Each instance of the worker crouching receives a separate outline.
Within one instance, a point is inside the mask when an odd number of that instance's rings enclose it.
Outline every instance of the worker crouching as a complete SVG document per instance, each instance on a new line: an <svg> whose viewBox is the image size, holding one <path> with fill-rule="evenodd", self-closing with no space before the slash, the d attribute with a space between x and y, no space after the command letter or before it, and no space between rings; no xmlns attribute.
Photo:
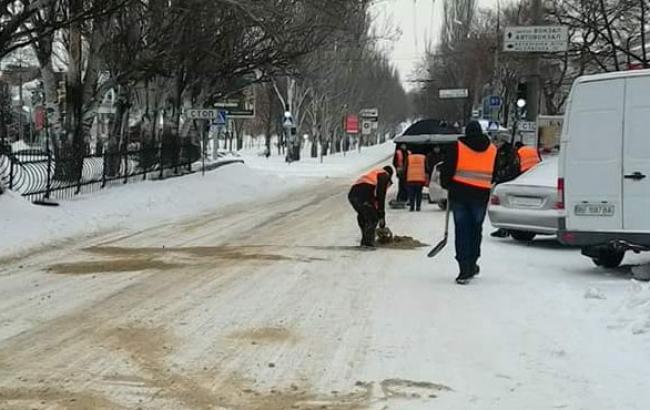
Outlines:
<svg viewBox="0 0 650 410"><path fill-rule="evenodd" d="M348 197L350 203L357 213L357 220L362 235L361 246L365 248L375 248L375 234L378 223L381 228L385 228L385 203L387 190L392 184L393 168L387 165L386 167L373 170L363 175L355 182L350 191Z"/></svg>

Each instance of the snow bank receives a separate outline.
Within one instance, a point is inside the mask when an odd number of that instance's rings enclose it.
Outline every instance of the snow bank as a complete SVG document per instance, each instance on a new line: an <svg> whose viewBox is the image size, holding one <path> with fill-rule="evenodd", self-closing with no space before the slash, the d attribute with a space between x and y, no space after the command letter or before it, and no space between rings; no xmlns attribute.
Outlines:
<svg viewBox="0 0 650 410"><path fill-rule="evenodd" d="M369 147L363 147L361 151L353 151L331 155L323 157L323 163L320 163L320 158L310 158L307 152L303 150L300 162L286 163L283 156L274 155L268 158L261 156L259 150L242 151L241 154L250 168L286 175L304 177L308 178L319 177L333 178L340 177L346 177L363 171L371 166L387 159L394 153L395 145L391 140L385 143Z"/></svg>
<svg viewBox="0 0 650 410"><path fill-rule="evenodd" d="M650 283L638 282L633 282L628 288L626 293L622 299L620 307L612 315L611 323L616 323L612 326L617 327L630 333L638 337L643 336L650 341Z"/></svg>
<svg viewBox="0 0 650 410"><path fill-rule="evenodd" d="M282 157L258 157L249 152L242 156L248 164L232 164L207 173L203 178L200 172L187 176L159 181L146 181L107 189L92 195L81 196L69 201L61 201L59 207L44 207L33 205L14 193L7 192L0 197L0 257L12 256L49 243L66 238L90 235L110 229L118 229L122 227L139 228L188 217L214 210L226 205L260 199L288 191L309 182L314 182L313 177L351 177L390 156L394 148L393 144L388 143L373 147L364 148L361 153L354 152L326 157L322 165L318 159L306 158L302 161L286 165ZM219 161L241 159L238 155L220 156Z"/></svg>
<svg viewBox="0 0 650 410"><path fill-rule="evenodd" d="M147 181L104 190L92 195L82 196L70 201L61 201L59 207L45 207L33 205L15 193L7 192L0 197L0 258L25 251L31 248L68 237L93 234L104 230L126 226L132 227L149 226L164 220L172 220L191 216L233 203L257 199L291 189L302 182L297 180L289 180L273 175L252 170L241 164L233 164L208 173L203 177L198 173L187 176L159 181Z"/></svg>

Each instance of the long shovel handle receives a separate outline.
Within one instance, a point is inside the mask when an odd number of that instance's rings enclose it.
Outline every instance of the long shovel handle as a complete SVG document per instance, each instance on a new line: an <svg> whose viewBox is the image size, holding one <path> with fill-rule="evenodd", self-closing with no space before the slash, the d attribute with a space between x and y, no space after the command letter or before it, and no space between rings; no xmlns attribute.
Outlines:
<svg viewBox="0 0 650 410"><path fill-rule="evenodd" d="M435 257L439 253L446 247L448 240L449 224L450 214L450 210L451 206L448 200L445 219L445 227L444 236L442 240L426 255L430 258Z"/></svg>

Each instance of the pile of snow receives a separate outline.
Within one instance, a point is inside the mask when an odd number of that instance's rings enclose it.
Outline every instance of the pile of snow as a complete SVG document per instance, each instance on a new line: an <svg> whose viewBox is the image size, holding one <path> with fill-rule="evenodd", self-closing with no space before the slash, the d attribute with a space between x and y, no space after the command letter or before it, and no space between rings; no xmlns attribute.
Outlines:
<svg viewBox="0 0 650 410"><path fill-rule="evenodd" d="M233 164L208 173L203 178L199 172L188 176L158 181L147 181L104 190L92 195L82 196L70 201L62 201L58 207L45 207L34 205L15 193L8 191L0 197L0 224L2 231L0 238L0 257L5 257L64 238L97 233L105 230L127 226L133 228L150 226L164 220L173 220L189 217L237 202L257 200L295 187L300 183L250 169L242 164Z"/></svg>
<svg viewBox="0 0 650 410"><path fill-rule="evenodd" d="M245 154L241 156L235 154L223 155L211 163L245 159L248 164L232 164L207 173L202 177L200 172L188 176L158 181L146 181L107 189L91 195L81 196L69 201L62 201L58 207L42 207L33 205L15 193L8 192L0 197L0 224L2 231L0 238L0 257L12 256L49 243L66 238L90 235L119 227L141 228L213 211L223 206L235 203L249 203L293 189L314 180L306 177L356 177L356 174L389 157L395 147L388 143L379 146L364 148L361 153L357 152L330 156L321 165L318 159L306 158L302 161L286 164L281 157L262 158Z"/></svg>
<svg viewBox="0 0 650 410"><path fill-rule="evenodd" d="M22 140L18 140L14 142L11 145L12 152L16 152L21 151L32 149L32 147Z"/></svg>
<svg viewBox="0 0 650 410"><path fill-rule="evenodd" d="M618 307L610 313L609 323L608 327L615 330L622 331L633 336L642 338L645 340L650 340L650 283L636 281L632 281L626 288L624 293L617 298Z"/></svg>
<svg viewBox="0 0 650 410"><path fill-rule="evenodd" d="M250 168L276 173L287 176L296 176L310 178L316 177L321 178L328 178L347 177L362 172L371 166L386 160L394 153L395 145L391 140L385 143L369 147L362 147L361 152L357 150L325 156L321 159L309 157L303 149L301 161L286 163L284 157L276 154L268 158L261 156L259 150L247 150L240 153Z"/></svg>

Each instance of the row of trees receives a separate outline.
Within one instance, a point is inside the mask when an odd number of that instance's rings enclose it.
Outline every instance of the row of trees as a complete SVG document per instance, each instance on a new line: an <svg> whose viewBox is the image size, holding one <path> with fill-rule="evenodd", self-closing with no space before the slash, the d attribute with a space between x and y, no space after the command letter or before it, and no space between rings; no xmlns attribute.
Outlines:
<svg viewBox="0 0 650 410"><path fill-rule="evenodd" d="M260 114L249 131L264 133L270 137L285 108L290 108L303 131L315 135L334 135L345 106L351 112L364 105L377 106L376 99L390 97L403 107L406 99L395 71L381 54L373 49L367 11L370 0L214 0L0 0L0 59L17 50L30 50L40 69L44 100L51 113L49 117L55 151L61 154L84 152L92 125L108 91L113 90L116 95L107 150L121 150L128 143L129 125L138 121L142 140L179 144L198 125L182 119L182 110L189 107L211 107L215 102L252 85L257 88ZM406 113L402 110L385 119L393 125ZM60 81L65 77L65 99L60 103Z"/></svg>
<svg viewBox="0 0 650 410"><path fill-rule="evenodd" d="M479 106L483 97L493 93L504 97L505 103L500 114L501 119L506 122L511 118L518 84L528 79L528 60L526 55L502 52L503 32L506 26L532 25L532 0L513 3L502 2L502 6L486 9L477 9L476 0L444 0L444 21L440 42L435 49L430 50L422 64L420 75L426 82L413 96L418 113L463 120L470 117L472 107ZM593 1L575 0L546 0L544 4L544 24L557 24L568 26L570 39L568 52L544 55L541 67L542 99L541 110L548 114L558 114L562 112L572 82L578 76L591 73L624 70L631 66L647 68L650 64L646 42L650 0L597 0ZM469 88L470 98L463 102L441 100L437 98L439 88Z"/></svg>
<svg viewBox="0 0 650 410"><path fill-rule="evenodd" d="M318 141L325 151L329 147L335 152L342 149L343 139L343 117L349 113L357 113L364 108L378 108L380 115L380 132L391 131L410 114L409 102L397 72L384 55L374 46L380 37L391 36L391 33L378 33L371 30L372 23L367 12L370 1L364 1L357 13L348 16L351 20L347 30L332 35L322 47L300 58L296 65L296 75L271 81L260 86L258 95L262 96L260 107L261 114L251 128L252 133L265 135L268 149L274 124L280 124L275 120L281 117L284 109L290 110L296 123L299 135L308 134L312 141L312 156L317 156Z"/></svg>

